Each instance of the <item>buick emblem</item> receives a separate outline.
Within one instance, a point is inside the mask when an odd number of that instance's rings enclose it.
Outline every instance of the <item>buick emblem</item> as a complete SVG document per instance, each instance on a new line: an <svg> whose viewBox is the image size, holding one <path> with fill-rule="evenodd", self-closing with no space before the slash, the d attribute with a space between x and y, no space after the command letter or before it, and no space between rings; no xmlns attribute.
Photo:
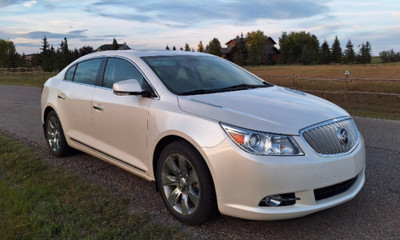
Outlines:
<svg viewBox="0 0 400 240"><path fill-rule="evenodd" d="M345 129L341 128L339 128L336 133L339 140L340 140L341 144L346 145L347 145L349 141L348 137L348 133Z"/></svg>

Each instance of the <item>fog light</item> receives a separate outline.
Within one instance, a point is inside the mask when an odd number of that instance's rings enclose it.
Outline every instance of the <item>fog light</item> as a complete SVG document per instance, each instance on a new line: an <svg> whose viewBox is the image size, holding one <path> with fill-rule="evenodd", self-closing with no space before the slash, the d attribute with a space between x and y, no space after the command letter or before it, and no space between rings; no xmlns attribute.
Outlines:
<svg viewBox="0 0 400 240"><path fill-rule="evenodd" d="M286 206L294 205L298 199L299 200L301 199L294 196L296 195L293 193L289 193L285 194L271 195L264 198L260 201L259 206L273 207Z"/></svg>

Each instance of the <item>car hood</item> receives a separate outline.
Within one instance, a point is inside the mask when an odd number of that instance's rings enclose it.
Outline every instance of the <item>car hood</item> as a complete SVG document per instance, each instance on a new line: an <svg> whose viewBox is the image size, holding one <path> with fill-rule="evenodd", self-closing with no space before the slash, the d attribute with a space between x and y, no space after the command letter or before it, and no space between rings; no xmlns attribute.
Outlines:
<svg viewBox="0 0 400 240"><path fill-rule="evenodd" d="M185 96L178 96L178 103L182 111L240 127L265 132L298 135L300 130L311 125L342 116L348 116L347 112L333 103L312 95L298 91L280 87L275 86L263 88L208 94Z"/></svg>

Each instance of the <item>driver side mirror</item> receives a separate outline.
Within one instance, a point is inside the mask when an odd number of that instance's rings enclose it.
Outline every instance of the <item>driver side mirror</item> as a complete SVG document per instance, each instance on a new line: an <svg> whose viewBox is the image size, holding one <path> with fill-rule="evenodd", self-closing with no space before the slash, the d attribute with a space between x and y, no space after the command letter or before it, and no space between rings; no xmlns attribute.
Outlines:
<svg viewBox="0 0 400 240"><path fill-rule="evenodd" d="M120 81L113 84L113 90L114 94L121 96L128 95L140 95L144 97L154 97L154 93L151 91L147 91L142 89L141 85L139 84L138 80L134 79L130 79L128 80Z"/></svg>

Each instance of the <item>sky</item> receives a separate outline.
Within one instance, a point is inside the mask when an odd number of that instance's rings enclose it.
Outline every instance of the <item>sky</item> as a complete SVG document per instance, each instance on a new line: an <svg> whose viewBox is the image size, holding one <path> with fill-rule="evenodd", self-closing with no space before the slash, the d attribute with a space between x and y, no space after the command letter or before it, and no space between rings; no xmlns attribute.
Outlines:
<svg viewBox="0 0 400 240"><path fill-rule="evenodd" d="M200 40L206 46L215 36L225 48L225 43L243 33L260 30L278 43L282 32L293 32L306 31L317 36L321 44L325 40L331 45L337 35L344 49L349 38L354 46L354 50L358 53L358 46L367 41L371 43L373 55L379 55L380 51L393 49L400 53L400 0L365 0L361 1L341 0L207 0L133 0L129 1L115 0L69 0L65 1L55 0L0 0L0 39L13 41L18 52L27 54L40 52L43 36L47 37L49 43L57 49L65 36L70 49L91 46L95 49L104 44L111 44L114 37L120 43L125 43L135 50L165 49L166 45L177 48L184 47L187 42L195 51Z"/></svg>

